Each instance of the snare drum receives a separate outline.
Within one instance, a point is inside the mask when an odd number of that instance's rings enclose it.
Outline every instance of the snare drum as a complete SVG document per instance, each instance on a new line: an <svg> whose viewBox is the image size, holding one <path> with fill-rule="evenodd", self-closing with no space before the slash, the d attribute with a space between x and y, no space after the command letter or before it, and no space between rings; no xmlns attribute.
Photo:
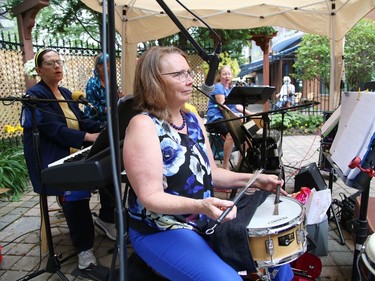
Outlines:
<svg viewBox="0 0 375 281"><path fill-rule="evenodd" d="M268 196L264 202L258 207L251 220L247 228L249 237L249 242L251 251L253 258L261 268L285 264L290 262L296 259L305 252L307 248L306 237L306 232L304 226L305 212L302 204L295 199L282 196L278 205L279 211L279 215L273 215L274 207L275 195L273 194Z"/></svg>

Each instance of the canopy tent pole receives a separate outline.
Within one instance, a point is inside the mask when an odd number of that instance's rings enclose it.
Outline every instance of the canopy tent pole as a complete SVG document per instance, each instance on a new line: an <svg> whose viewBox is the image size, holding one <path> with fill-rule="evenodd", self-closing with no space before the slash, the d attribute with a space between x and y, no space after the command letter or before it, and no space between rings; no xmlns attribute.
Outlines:
<svg viewBox="0 0 375 281"><path fill-rule="evenodd" d="M335 101L335 54L335 14L336 16L335 9L335 4L334 2L330 4L332 9L331 12L331 30L330 51L330 86L329 90L330 93L329 98L330 96L330 101L329 110L334 111Z"/></svg>

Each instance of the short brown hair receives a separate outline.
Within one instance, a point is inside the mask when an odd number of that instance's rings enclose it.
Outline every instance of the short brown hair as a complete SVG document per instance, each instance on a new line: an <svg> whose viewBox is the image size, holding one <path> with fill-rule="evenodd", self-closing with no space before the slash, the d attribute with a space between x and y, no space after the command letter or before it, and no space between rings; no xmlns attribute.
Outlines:
<svg viewBox="0 0 375 281"><path fill-rule="evenodd" d="M163 58L168 54L179 54L185 58L188 63L188 57L183 51L175 47L166 47L154 46L149 49L142 55L138 61L135 72L135 77L133 90L135 106L138 110L149 112L160 120L167 120L169 116L169 112L167 108L167 102L165 98L166 88L165 84L161 74L161 67Z"/></svg>

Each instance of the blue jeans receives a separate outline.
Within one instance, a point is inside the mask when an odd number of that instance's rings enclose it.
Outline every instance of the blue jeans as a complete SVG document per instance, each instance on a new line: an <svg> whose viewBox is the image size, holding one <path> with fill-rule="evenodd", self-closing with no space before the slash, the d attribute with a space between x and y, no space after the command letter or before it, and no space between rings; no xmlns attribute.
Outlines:
<svg viewBox="0 0 375 281"><path fill-rule="evenodd" d="M162 275L171 280L181 281L194 280L205 280L210 281L214 279L216 281L243 281L238 273L221 259L211 248L207 242L200 235L193 231L185 229L171 230L160 232L153 234L142 234L130 228L129 231L130 240L135 251L146 263Z"/></svg>
<svg viewBox="0 0 375 281"><path fill-rule="evenodd" d="M211 248L208 242L204 240L202 236L193 231L185 229L174 230L170 230L153 234L142 234L130 228L129 235L133 248L140 257L150 266L165 277L171 280L181 281L188 280L204 280L227 281L243 280L237 272L220 258ZM278 281L289 281L293 279L294 275L290 265L286 265L269 268L271 280Z"/></svg>

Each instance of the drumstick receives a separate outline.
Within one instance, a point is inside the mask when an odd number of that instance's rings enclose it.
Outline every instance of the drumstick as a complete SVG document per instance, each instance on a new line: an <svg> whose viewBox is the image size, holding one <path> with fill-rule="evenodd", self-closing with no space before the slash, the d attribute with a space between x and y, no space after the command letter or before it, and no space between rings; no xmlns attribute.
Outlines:
<svg viewBox="0 0 375 281"><path fill-rule="evenodd" d="M214 229L217 225L218 224L222 222L222 221L228 214L238 202L252 184L256 179L263 171L263 169L259 169L253 173L253 175L246 184L241 191L235 198L233 201L233 205L231 207L227 207L216 221L215 225L209 229L206 230L206 234L209 235L213 234L214 230Z"/></svg>
<svg viewBox="0 0 375 281"><path fill-rule="evenodd" d="M280 190L281 186L279 184L277 187L275 199L274 204L274 208L273 215L279 215L279 206L280 198L279 200L280 196Z"/></svg>
<svg viewBox="0 0 375 281"><path fill-rule="evenodd" d="M276 190L276 194L274 204L274 208L273 215L279 215L279 209L280 197L280 193L281 185L278 185ZM279 173L278 177L279 181L282 177L282 169L280 169L280 173Z"/></svg>

